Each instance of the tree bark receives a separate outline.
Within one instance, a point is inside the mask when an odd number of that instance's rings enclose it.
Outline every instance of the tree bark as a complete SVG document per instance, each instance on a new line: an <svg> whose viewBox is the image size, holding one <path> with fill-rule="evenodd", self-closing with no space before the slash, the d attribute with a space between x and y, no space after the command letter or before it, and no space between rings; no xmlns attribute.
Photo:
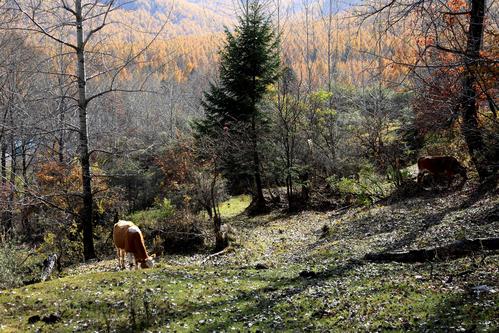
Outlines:
<svg viewBox="0 0 499 333"><path fill-rule="evenodd" d="M13 227L13 219L14 203L16 192L16 183L17 163L17 159L16 138L14 137L14 133L11 133L9 137L10 139L10 159L9 182L9 194L7 200L7 209L3 216L4 223L5 229L8 233ZM14 113L10 109L9 115L10 123L10 127L14 129L14 121L12 113Z"/></svg>
<svg viewBox="0 0 499 333"><path fill-rule="evenodd" d="M7 157L6 159L7 151L7 146L5 143L1 142L1 159L0 166L1 172L0 170L1 178L1 183L3 187L5 187L7 178Z"/></svg>
<svg viewBox="0 0 499 333"><path fill-rule="evenodd" d="M252 213L258 214L266 211L266 202L263 193L263 187L261 178L260 165L260 160L258 152L257 142L256 125L256 117L254 114L252 117L252 139L253 161L254 175L256 188L256 192L255 197L253 200L252 209Z"/></svg>
<svg viewBox="0 0 499 333"><path fill-rule="evenodd" d="M58 258L57 254L53 254L48 256L48 258L44 260L43 265L43 271L41 275L41 281L43 282L47 280L50 276L51 275L54 268L57 260Z"/></svg>
<svg viewBox="0 0 499 333"><path fill-rule="evenodd" d="M479 108L477 102L477 94L476 89L477 79L475 74L480 58L480 53L484 28L485 0L472 0L471 5L471 10L470 21L467 40L467 46L464 60L466 68L463 83L463 118L462 131L472 160L478 172L480 179L483 180L489 176L488 165L488 161L484 143L477 119Z"/></svg>
<svg viewBox="0 0 499 333"><path fill-rule="evenodd" d="M218 203L215 194L214 187L216 184L216 177L214 177L211 190L211 198L213 209L213 217L212 217L214 225L215 243L215 251L219 251L227 247L227 243L222 234L221 229L222 222L221 217L218 206Z"/></svg>
<svg viewBox="0 0 499 333"><path fill-rule="evenodd" d="M62 97L59 108L59 123L61 128L60 131L58 139L58 159L61 164L64 163L64 148L65 144L64 135L64 128L65 114L66 108L65 101L65 97Z"/></svg>
<svg viewBox="0 0 499 333"><path fill-rule="evenodd" d="M78 105L79 127L79 150L82 176L83 194L83 207L80 216L83 233L84 256L85 260L96 258L94 247L93 238L93 225L92 221L93 211L93 197L91 183L90 161L88 139L87 116L86 82L85 65L85 58L83 34L83 21L81 0L75 0L77 44L76 54L77 52L78 87Z"/></svg>
<svg viewBox="0 0 499 333"><path fill-rule="evenodd" d="M7 179L7 148L7 139L6 130L4 125L2 125L0 135L0 151L1 149L0 155L1 153L0 162L0 171L1 183L2 187L5 187ZM5 110L2 121L3 124L6 123L8 112L8 110Z"/></svg>

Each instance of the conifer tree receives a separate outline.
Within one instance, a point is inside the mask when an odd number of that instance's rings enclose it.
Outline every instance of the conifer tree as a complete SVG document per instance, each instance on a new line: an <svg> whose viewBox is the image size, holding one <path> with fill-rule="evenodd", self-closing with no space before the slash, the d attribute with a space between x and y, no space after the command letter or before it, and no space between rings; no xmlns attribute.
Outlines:
<svg viewBox="0 0 499 333"><path fill-rule="evenodd" d="M247 154L238 154L236 158L248 160L232 161L231 165L248 165L254 182L255 189L252 207L254 212L264 211L266 207L263 190L261 170L260 141L260 129L264 118L261 108L261 102L267 92L269 86L277 80L279 67L278 40L269 17L265 12L261 0L246 0L242 6L242 14L238 20L238 24L233 32L226 29L226 43L220 53L221 57L219 80L216 84L212 84L209 91L205 93L203 104L206 114L206 119L197 123L198 134L216 136L217 132L234 128L244 128L244 136L248 138L247 142L249 151ZM235 170L225 170L230 172Z"/></svg>

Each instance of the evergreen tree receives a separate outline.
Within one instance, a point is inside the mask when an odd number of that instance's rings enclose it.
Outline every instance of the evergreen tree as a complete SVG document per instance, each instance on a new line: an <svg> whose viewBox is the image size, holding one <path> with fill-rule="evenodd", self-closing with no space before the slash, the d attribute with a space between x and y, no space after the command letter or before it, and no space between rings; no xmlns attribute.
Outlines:
<svg viewBox="0 0 499 333"><path fill-rule="evenodd" d="M280 60L278 53L278 39L274 32L269 16L265 14L264 7L260 0L248 0L244 3L242 15L238 18L238 24L233 32L226 29L226 42L224 48L220 51L221 58L219 82L211 85L209 91L205 94L203 104L206 114L206 119L196 124L199 135L206 135L215 136L219 133L235 128L244 128L243 136L249 140L243 140L248 146L249 152L245 154L237 154L228 158L233 162L228 164L244 166L248 165L254 182L255 192L253 203L253 211L258 212L265 210L260 162L259 142L261 125L264 119L260 104L267 91L269 86L277 80ZM234 175L233 170L226 170Z"/></svg>

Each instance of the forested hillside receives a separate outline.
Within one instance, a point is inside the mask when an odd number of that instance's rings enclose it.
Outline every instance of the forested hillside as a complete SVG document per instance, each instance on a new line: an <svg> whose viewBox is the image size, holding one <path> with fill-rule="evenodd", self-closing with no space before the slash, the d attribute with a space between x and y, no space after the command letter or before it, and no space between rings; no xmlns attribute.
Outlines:
<svg viewBox="0 0 499 333"><path fill-rule="evenodd" d="M498 83L499 35L497 2L481 0L418 1L260 0L136 0L58 0L48 1L0 0L0 331L226 331L470 331L495 332L498 328L498 206L499 152Z"/></svg>

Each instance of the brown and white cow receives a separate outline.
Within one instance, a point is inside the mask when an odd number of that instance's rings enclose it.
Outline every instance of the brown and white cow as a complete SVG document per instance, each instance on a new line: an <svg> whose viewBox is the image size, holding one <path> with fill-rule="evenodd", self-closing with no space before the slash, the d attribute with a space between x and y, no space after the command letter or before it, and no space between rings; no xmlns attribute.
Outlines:
<svg viewBox="0 0 499 333"><path fill-rule="evenodd" d="M144 243L144 239L140 230L133 222L120 220L114 225L113 232L113 240L117 250L119 268L125 269L125 254L127 254L133 268L137 268L139 263L141 268L150 268L154 266L154 262L150 256L148 256Z"/></svg>
<svg viewBox="0 0 499 333"><path fill-rule="evenodd" d="M418 171L419 169L417 180L418 184L420 184L425 174L429 174L435 177L445 177L450 185L453 177L458 174L462 176L464 183L467 179L466 169L457 161L457 159L451 156L426 156L418 159Z"/></svg>

